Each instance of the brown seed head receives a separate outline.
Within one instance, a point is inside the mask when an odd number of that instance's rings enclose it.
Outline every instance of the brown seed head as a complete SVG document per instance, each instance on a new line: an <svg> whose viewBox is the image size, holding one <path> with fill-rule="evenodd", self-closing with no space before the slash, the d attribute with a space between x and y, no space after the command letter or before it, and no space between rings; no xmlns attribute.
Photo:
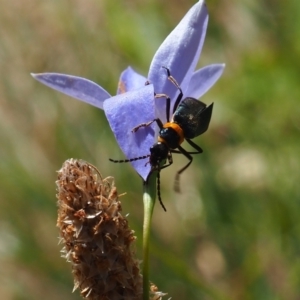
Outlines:
<svg viewBox="0 0 300 300"><path fill-rule="evenodd" d="M82 296L87 299L113 299L117 300L124 299L142 299L142 279L139 268L140 262L134 258L134 252L131 245L136 239L129 227L127 219L121 215L121 206L116 188L112 177L103 179L98 170L93 166L81 160L69 159L64 163L62 168L58 173L57 187L58 209L57 225L60 229L61 240L64 244L62 251L63 255L72 265L72 270L74 277L74 290L79 288Z"/></svg>

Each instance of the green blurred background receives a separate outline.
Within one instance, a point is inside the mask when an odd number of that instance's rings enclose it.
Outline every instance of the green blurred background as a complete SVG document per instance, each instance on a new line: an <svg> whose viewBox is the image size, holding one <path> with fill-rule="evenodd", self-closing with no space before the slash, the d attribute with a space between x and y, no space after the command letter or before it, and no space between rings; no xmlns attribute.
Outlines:
<svg viewBox="0 0 300 300"><path fill-rule="evenodd" d="M300 299L300 223L299 219L300 197L300 88L300 2L295 0L283 1L234 0L230 1L207 0L210 18L207 36L199 66L217 62L226 62L225 73L219 81L203 98L206 103L215 102L213 117L208 132L195 140L205 151L182 176L182 192L179 196L172 191L174 174L187 160L177 155L174 165L162 172L162 196L168 212L156 205L152 230L150 279L173 299ZM129 220L138 237L137 254L141 259L141 246L143 213L141 180L130 166L110 163L107 158L123 158L102 111L54 91L33 80L29 72L60 72L88 78L100 84L111 93L115 93L120 72L130 65L145 76L156 49L195 1L179 0L162 1L156 0L94 0L10 1L0 0L0 257L0 299L80 299L78 292L71 293L73 287L70 266L60 256L56 223L55 173L67 158L81 158L97 166L104 176L114 176L119 193L128 192L122 197L124 214L130 213Z"/></svg>

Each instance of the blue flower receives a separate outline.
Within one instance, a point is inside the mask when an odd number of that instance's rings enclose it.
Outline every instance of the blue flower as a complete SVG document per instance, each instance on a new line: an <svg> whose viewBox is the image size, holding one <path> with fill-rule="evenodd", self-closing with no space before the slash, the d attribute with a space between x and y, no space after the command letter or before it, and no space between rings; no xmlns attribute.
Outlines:
<svg viewBox="0 0 300 300"><path fill-rule="evenodd" d="M63 74L51 73L33 74L34 78L46 85L54 89L104 110L112 130L120 147L128 159L148 155L150 147L154 144L158 129L155 123L132 134L132 129L140 124L159 118L165 123L166 119L164 98L154 98L154 93L165 93L171 98L171 107L173 107L178 91L174 85L167 80L167 73L161 66L166 66L181 87L184 95L198 99L212 87L222 74L225 66L224 64L212 64L195 71L200 55L204 41L208 22L208 15L206 6L203 0L200 0L194 5L160 46L152 60L147 78L137 73L130 66L121 74L116 97L112 96L104 89L95 83L83 78ZM131 163L141 177L146 180L150 172L151 166L146 164L147 160L138 160ZM151 83L146 85L146 81Z"/></svg>

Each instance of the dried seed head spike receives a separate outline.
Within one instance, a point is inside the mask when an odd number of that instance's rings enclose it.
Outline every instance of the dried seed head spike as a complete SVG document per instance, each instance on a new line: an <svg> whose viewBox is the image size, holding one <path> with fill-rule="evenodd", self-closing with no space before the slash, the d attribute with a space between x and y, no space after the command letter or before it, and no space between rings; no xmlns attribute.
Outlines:
<svg viewBox="0 0 300 300"><path fill-rule="evenodd" d="M60 233L64 246L62 254L72 265L72 270L74 277L74 290L78 288L85 299L142 299L142 278L139 267L140 263L135 257L132 248L133 243L136 239L129 227L126 218L121 215L121 204L118 198L118 194L112 177L103 178L98 170L92 165L82 160L68 159L58 173L57 187L58 211L57 225L60 229Z"/></svg>

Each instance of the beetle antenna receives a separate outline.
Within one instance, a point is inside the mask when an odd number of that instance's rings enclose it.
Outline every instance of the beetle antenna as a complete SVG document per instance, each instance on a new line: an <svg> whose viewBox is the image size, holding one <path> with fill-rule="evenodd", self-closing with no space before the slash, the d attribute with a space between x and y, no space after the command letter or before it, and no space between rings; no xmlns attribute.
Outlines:
<svg viewBox="0 0 300 300"><path fill-rule="evenodd" d="M146 156L142 156L134 158L122 160L116 160L109 158L110 161L116 163L125 163L134 161L148 158L149 157L151 156L149 155L144 155Z"/></svg>
<svg viewBox="0 0 300 300"><path fill-rule="evenodd" d="M167 211L163 203L161 198L160 187L160 169L158 169L157 174L157 195L160 203L165 212Z"/></svg>

